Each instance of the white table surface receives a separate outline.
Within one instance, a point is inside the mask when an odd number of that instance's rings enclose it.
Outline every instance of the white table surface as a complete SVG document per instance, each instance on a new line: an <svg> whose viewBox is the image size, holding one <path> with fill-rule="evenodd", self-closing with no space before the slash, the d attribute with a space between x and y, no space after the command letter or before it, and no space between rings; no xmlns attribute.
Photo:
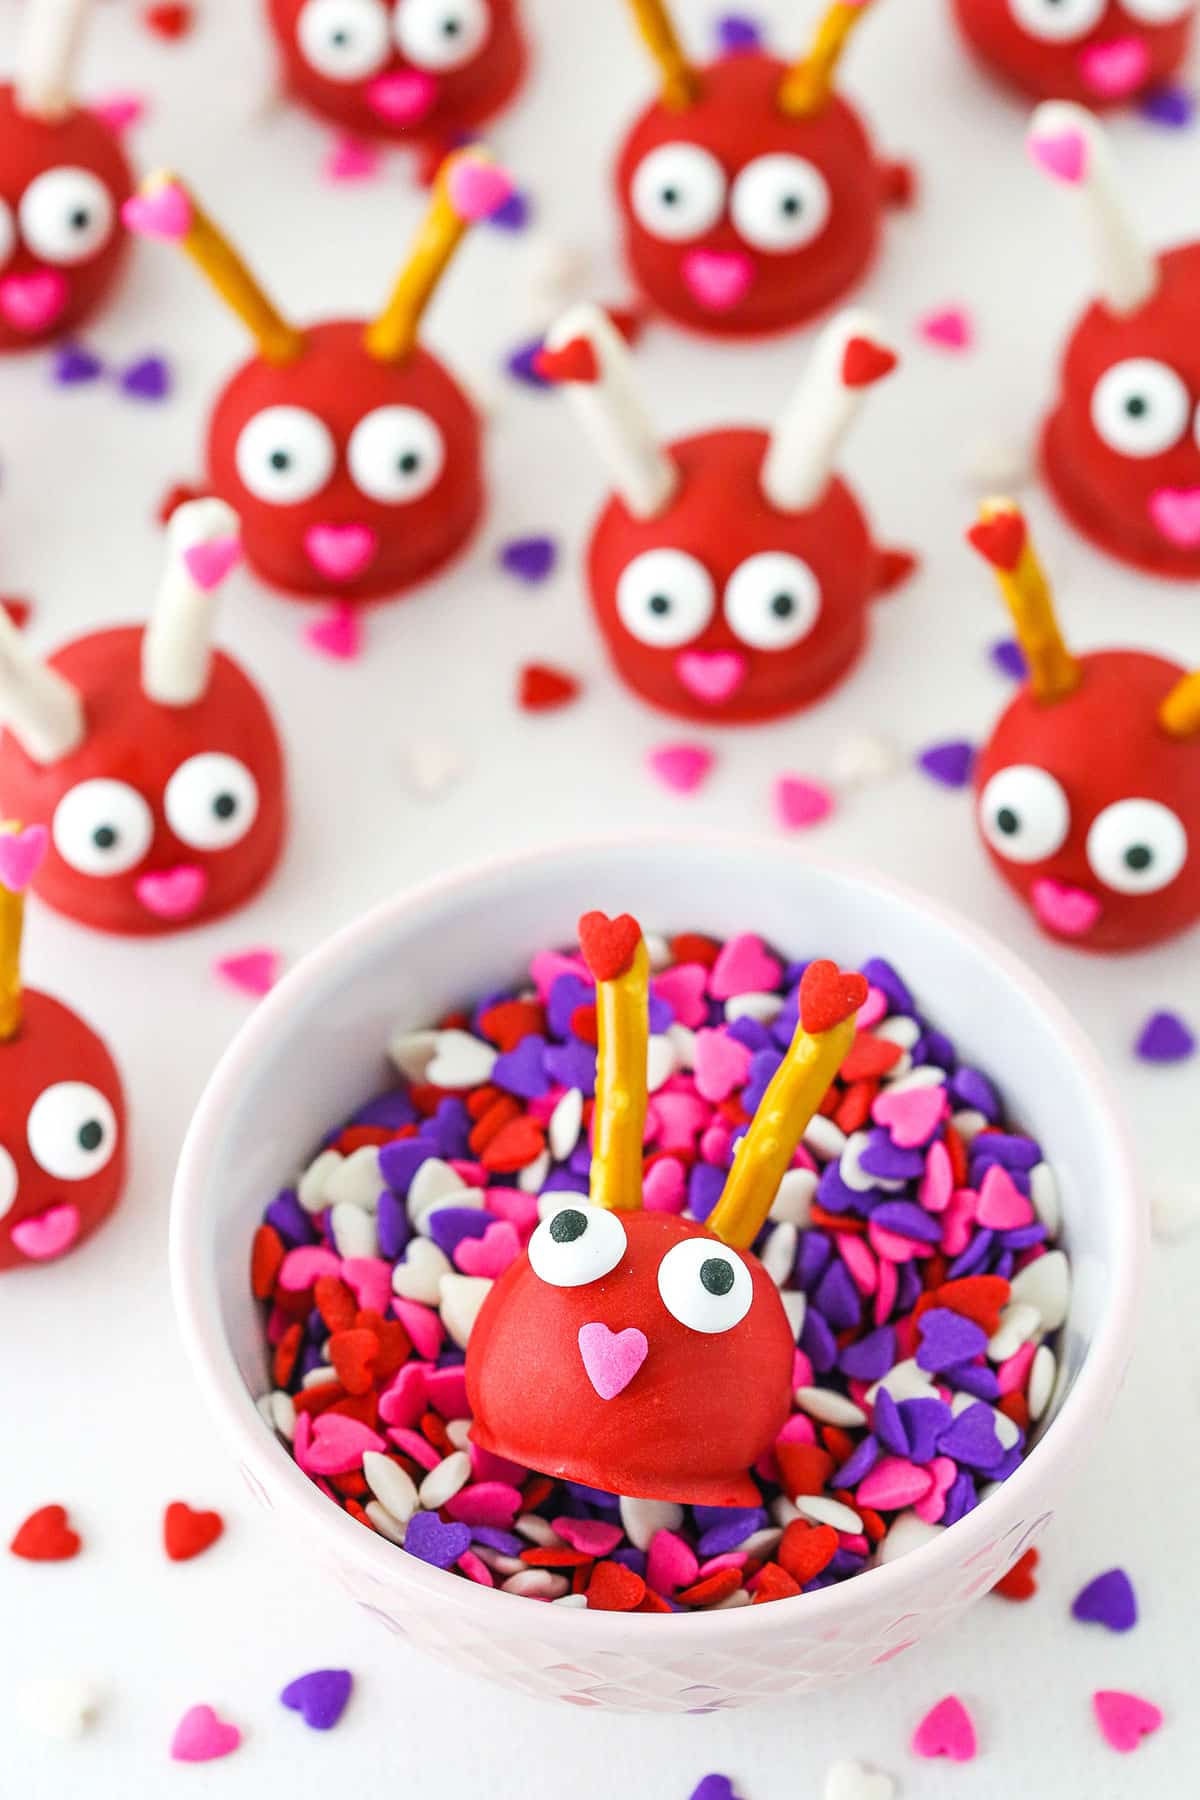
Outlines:
<svg viewBox="0 0 1200 1800"><path fill-rule="evenodd" d="M1004 626L985 571L960 543L975 501L974 446L1025 440L1049 390L1056 339L1090 289L1072 205L1026 168L1020 111L983 84L951 37L940 0L886 0L853 47L846 85L869 102L883 145L920 161L921 210L896 222L867 296L909 352L905 369L873 403L846 461L886 541L920 547L923 576L880 610L874 651L851 683L813 715L733 737L711 734L719 765L701 794L683 801L652 783L642 766L649 746L690 733L641 709L602 665L576 566L601 479L563 404L496 375L505 350L546 323L526 279L539 235L592 253L599 294L620 294L605 178L607 152L650 80L617 0L526 0L541 51L536 81L495 142L538 200L537 233L479 232L438 300L430 338L495 397L492 516L469 558L418 599L372 616L363 660L335 666L302 643L304 613L243 581L224 612L224 638L267 682L290 744L297 821L285 869L253 907L216 927L153 946L104 941L31 907L26 976L79 1004L116 1049L135 1102L132 1181L121 1214L86 1251L58 1267L2 1280L0 1537L37 1504L62 1499L87 1539L83 1557L55 1568L0 1557L0 1795L125 1800L195 1787L234 1799L272 1785L294 1797L391 1791L504 1800L685 1800L703 1772L727 1770L747 1800L809 1800L834 1758L857 1757L894 1773L905 1795L1170 1800L1195 1793L1196 1430L1200 1237L1156 1243L1138 1349L1109 1434L1044 1543L1038 1599L1023 1607L987 1599L952 1632L875 1675L799 1705L691 1720L611 1717L525 1701L450 1674L395 1645L290 1554L249 1500L199 1403L175 1336L164 1266L172 1166L194 1099L250 1004L210 974L214 956L272 943L293 959L383 894L467 858L595 827L770 824L770 781L784 769L820 777L848 733L883 732L906 753L941 737L981 737L1008 693L984 652ZM197 472L201 411L244 341L180 256L142 245L116 306L88 337L113 367L161 348L177 377L169 404L136 404L109 387L53 388L45 355L0 369L0 588L33 597L40 645L145 612L160 556L152 506L168 481ZM98 6L85 89L144 91L152 110L133 140L142 164L174 163L245 246L285 310L360 312L385 293L422 204L394 159L376 184L337 190L318 178L327 134L301 114L269 103L270 59L254 3L201 0L195 37L169 46L139 28L134 0ZM1126 1093L1148 1194L1195 1190L1197 1066L1144 1068L1129 1046L1149 1010L1174 1004L1200 1025L1199 937L1120 962L1082 958L1043 942L984 865L964 801L911 770L851 795L811 840L951 899L1020 950L1075 1008ZM1026 495L1072 641L1081 647L1130 640L1200 664L1196 590L1134 579L1072 538L1038 491ZM669 434L735 418L764 419L807 345L712 350L654 328L640 351L647 394ZM1116 126L1121 158L1154 232L1163 240L1199 228L1200 138L1129 119ZM35 1737L16 1719L15 1682L56 1672L95 1678L105 1702L94 1731L69 1747ZM917 1762L905 1746L923 1710L950 1689L973 1706L983 1753L969 1770ZM1163 1705L1168 1724L1134 1756L1120 1759L1099 1740L1088 1705L1095 1686L1130 1687ZM1135 1577L1144 1622L1126 1639L1071 1624L1068 1603L1082 1581L1118 1561ZM345 1664L359 1680L350 1712L328 1739L306 1731L275 1695L298 1672ZM246 1742L230 1760L190 1773L166 1760L175 1720L203 1700L243 1726ZM161 1509L175 1496L225 1512L227 1537L200 1562L168 1566L159 1547ZM559 715L526 717L512 703L515 669L537 658L583 674L586 697ZM526 590L495 566L500 541L548 530L566 550L553 582ZM436 800L414 798L403 775L413 744L455 744L468 762L462 782ZM914 320L950 301L970 307L980 338L970 355L940 354L917 341ZM758 0L781 40L796 45L815 4ZM678 0L678 11L703 42L718 0ZM18 5L0 0L5 64Z"/></svg>

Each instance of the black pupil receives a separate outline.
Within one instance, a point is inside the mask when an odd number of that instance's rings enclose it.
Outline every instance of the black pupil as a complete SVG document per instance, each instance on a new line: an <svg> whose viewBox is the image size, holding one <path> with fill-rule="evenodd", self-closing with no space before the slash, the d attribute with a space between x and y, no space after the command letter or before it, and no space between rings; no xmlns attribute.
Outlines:
<svg viewBox="0 0 1200 1800"><path fill-rule="evenodd" d="M1124 860L1127 866L1134 872L1142 872L1149 868L1153 861L1153 852L1147 845L1137 844L1128 848L1124 854Z"/></svg>
<svg viewBox="0 0 1200 1800"><path fill-rule="evenodd" d="M228 820L233 817L237 810L237 800L235 796L227 792L222 792L213 799L212 808L214 815L221 820Z"/></svg>
<svg viewBox="0 0 1200 1800"><path fill-rule="evenodd" d="M269 457L270 467L279 472L285 472L291 465L291 455L285 450L277 449L272 451Z"/></svg>
<svg viewBox="0 0 1200 1800"><path fill-rule="evenodd" d="M1008 807L1002 807L996 815L996 824L998 829L1007 836L1014 836L1020 829L1020 818L1013 809Z"/></svg>
<svg viewBox="0 0 1200 1800"><path fill-rule="evenodd" d="M103 1141L104 1134L103 1127L98 1120L89 1120L80 1127L77 1136L78 1145L85 1151L92 1152L99 1148Z"/></svg>
<svg viewBox="0 0 1200 1800"><path fill-rule="evenodd" d="M651 595L647 603L648 611L657 617L663 617L671 611L671 601L669 596L659 593Z"/></svg>
<svg viewBox="0 0 1200 1800"><path fill-rule="evenodd" d="M734 1284L735 1277L732 1265L724 1259L714 1257L705 1260L700 1269L700 1282L709 1294L722 1298L730 1292Z"/></svg>
<svg viewBox="0 0 1200 1800"><path fill-rule="evenodd" d="M678 189L673 186L662 188L661 196L663 203L669 207L677 206L681 197Z"/></svg>
<svg viewBox="0 0 1200 1800"><path fill-rule="evenodd" d="M789 194L781 200L781 210L788 218L794 218L803 211L803 201L799 195Z"/></svg>
<svg viewBox="0 0 1200 1800"><path fill-rule="evenodd" d="M99 849L106 850L114 847L117 842L118 834L112 826L106 824L98 827L93 831L92 837L94 845Z"/></svg>
<svg viewBox="0 0 1200 1800"><path fill-rule="evenodd" d="M404 475L413 475L420 467L420 457L416 452L410 451L400 456L398 460L398 468Z"/></svg>
<svg viewBox="0 0 1200 1800"><path fill-rule="evenodd" d="M79 232L86 230L91 221L90 212L84 207L77 207L70 215L69 222L72 230Z"/></svg>
<svg viewBox="0 0 1200 1800"><path fill-rule="evenodd" d="M587 1219L583 1213L574 1209L565 1209L556 1214L550 1223L550 1236L554 1242L562 1244L573 1242L583 1235L587 1228Z"/></svg>
<svg viewBox="0 0 1200 1800"><path fill-rule="evenodd" d="M793 595L785 591L781 591L773 597L770 603L770 610L775 617L785 620L792 616L797 606Z"/></svg>
<svg viewBox="0 0 1200 1800"><path fill-rule="evenodd" d="M1137 419L1145 416L1149 409L1149 403L1144 396L1136 394L1129 397L1125 403L1125 410L1130 417Z"/></svg>
<svg viewBox="0 0 1200 1800"><path fill-rule="evenodd" d="M331 35L331 43L338 48L346 48L352 41L352 34L345 28L337 28Z"/></svg>
<svg viewBox="0 0 1200 1800"><path fill-rule="evenodd" d="M448 17L443 21L442 28L443 34L449 38L455 38L460 32L462 27L460 20L454 17Z"/></svg>

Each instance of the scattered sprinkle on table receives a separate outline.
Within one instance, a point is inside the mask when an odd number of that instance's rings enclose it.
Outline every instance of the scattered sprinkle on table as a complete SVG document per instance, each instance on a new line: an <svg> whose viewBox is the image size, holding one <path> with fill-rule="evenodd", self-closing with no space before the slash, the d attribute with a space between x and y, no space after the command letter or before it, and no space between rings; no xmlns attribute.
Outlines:
<svg viewBox="0 0 1200 1800"><path fill-rule="evenodd" d="M663 785L674 792L688 794L695 792L702 786L711 772L715 761L713 753L703 745L680 742L653 747L647 754L647 766L651 774Z"/></svg>
<svg viewBox="0 0 1200 1800"><path fill-rule="evenodd" d="M802 776L783 774L776 779L772 791L773 810L778 824L785 830L792 831L809 829L827 819L834 812L835 798L831 790L823 784Z"/></svg>
<svg viewBox="0 0 1200 1800"><path fill-rule="evenodd" d="M508 541L500 549L500 563L505 570L527 584L534 585L544 582L552 575L557 564L559 552L556 540L548 536L532 536Z"/></svg>
<svg viewBox="0 0 1200 1800"><path fill-rule="evenodd" d="M1072 1616L1078 1621L1099 1624L1116 1633L1128 1632L1137 1622L1138 1614L1135 1590L1128 1574L1121 1567L1114 1567L1093 1578L1076 1595L1071 1607Z"/></svg>
<svg viewBox="0 0 1200 1800"><path fill-rule="evenodd" d="M48 1504L34 1511L21 1524L10 1542L10 1552L26 1560L45 1562L70 1560L80 1552L83 1541L70 1525L66 1509L58 1504Z"/></svg>
<svg viewBox="0 0 1200 1800"><path fill-rule="evenodd" d="M309 1728L320 1731L329 1731L339 1723L349 1702L353 1689L353 1676L347 1669L323 1669L310 1672L295 1679L281 1691L280 1700L284 1706L299 1713Z"/></svg>
<svg viewBox="0 0 1200 1800"><path fill-rule="evenodd" d="M1141 1060L1159 1064L1171 1064L1189 1059L1196 1052L1196 1037L1186 1022L1176 1013L1166 1010L1158 1010L1147 1019L1136 1040L1135 1053Z"/></svg>
<svg viewBox="0 0 1200 1800"><path fill-rule="evenodd" d="M221 1719L210 1705L200 1704L189 1708L179 1721L171 1740L170 1753L172 1760L193 1763L204 1763L225 1757L237 1750L242 1740L242 1735L238 1727Z"/></svg>
<svg viewBox="0 0 1200 1800"><path fill-rule="evenodd" d="M991 1590L993 1594L1012 1602L1024 1602L1034 1598L1037 1592L1035 1572L1040 1559L1037 1548L1031 1548L1022 1555L1012 1567Z"/></svg>
<svg viewBox="0 0 1200 1800"><path fill-rule="evenodd" d="M522 710L536 712L559 710L577 699L581 691L581 685L578 679L568 672L546 664L527 664L518 672L518 703Z"/></svg>
<svg viewBox="0 0 1200 1800"><path fill-rule="evenodd" d="M977 1755L977 1738L972 1718L958 1696L951 1695L942 1699L922 1718L913 1736L912 1749L920 1757L929 1759L943 1757L955 1762L970 1762Z"/></svg>
<svg viewBox="0 0 1200 1800"><path fill-rule="evenodd" d="M362 632L358 610L348 603L337 602L325 609L319 618L305 627L304 634L305 642L318 653L331 659L345 662L357 659L362 653Z"/></svg>
<svg viewBox="0 0 1200 1800"><path fill-rule="evenodd" d="M215 1511L194 1510L185 1502L177 1501L169 1504L165 1510L163 1522L163 1541L167 1557L173 1561L186 1561L195 1558L211 1547L223 1534L224 1522L220 1514Z"/></svg>
<svg viewBox="0 0 1200 1800"><path fill-rule="evenodd" d="M1138 1749L1144 1737L1157 1731L1163 1723L1163 1713L1157 1705L1133 1693L1117 1690L1101 1690L1094 1693L1092 1699L1094 1714L1100 1730L1107 1743L1116 1751L1126 1754Z"/></svg>
<svg viewBox="0 0 1200 1800"><path fill-rule="evenodd" d="M280 951L266 947L259 947L218 959L214 965L215 971L220 978L241 992L256 997L265 996L278 981L283 961Z"/></svg>
<svg viewBox="0 0 1200 1800"><path fill-rule="evenodd" d="M918 765L927 776L947 788L960 789L968 786L972 778L976 757L975 745L963 740L950 740L928 746L917 757Z"/></svg>
<svg viewBox="0 0 1200 1800"><path fill-rule="evenodd" d="M848 1760L835 1763L827 1773L822 1800L893 1800L896 1790L894 1780L881 1771L869 1769L857 1762Z"/></svg>
<svg viewBox="0 0 1200 1800"><path fill-rule="evenodd" d="M925 342L937 348L952 352L962 352L971 348L975 341L975 329L973 319L965 307L955 305L929 311L918 322L918 333Z"/></svg>

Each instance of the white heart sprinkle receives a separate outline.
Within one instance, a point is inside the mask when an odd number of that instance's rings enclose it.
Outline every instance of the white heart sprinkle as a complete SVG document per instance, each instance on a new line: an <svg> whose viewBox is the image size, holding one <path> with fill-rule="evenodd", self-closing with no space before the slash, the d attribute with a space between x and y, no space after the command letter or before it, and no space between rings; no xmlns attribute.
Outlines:
<svg viewBox="0 0 1200 1800"><path fill-rule="evenodd" d="M447 1163L437 1158L428 1158L418 1169L410 1185L406 1203L409 1219L415 1227L420 1228L428 1212L437 1204L452 1196L455 1204L470 1204L465 1198L466 1183Z"/></svg>
<svg viewBox="0 0 1200 1800"><path fill-rule="evenodd" d="M862 1520L859 1514L845 1504L825 1495L796 1495L795 1503L801 1515L818 1524L830 1524L836 1531L854 1534L862 1533Z"/></svg>
<svg viewBox="0 0 1200 1800"><path fill-rule="evenodd" d="M493 1285L492 1279L465 1276L451 1273L443 1276L439 1284L439 1307L443 1325L455 1344L465 1350L476 1319Z"/></svg>
<svg viewBox="0 0 1200 1800"><path fill-rule="evenodd" d="M567 1593L560 1596L550 1603L560 1607L578 1610L586 1610L588 1602L586 1594Z"/></svg>
<svg viewBox="0 0 1200 1800"><path fill-rule="evenodd" d="M1057 1362L1053 1352L1047 1345L1041 1345L1036 1352L1030 1368L1027 1395L1031 1422L1036 1423L1043 1417L1052 1397L1057 1374Z"/></svg>
<svg viewBox="0 0 1200 1800"><path fill-rule="evenodd" d="M777 1222L789 1222L801 1228L808 1226L818 1178L813 1171L803 1168L793 1168L786 1172L781 1180L769 1217Z"/></svg>
<svg viewBox="0 0 1200 1800"><path fill-rule="evenodd" d="M896 1092L933 1087L945 1084L947 1077L946 1071L934 1065L919 1065L908 1070L899 1078L895 1080L893 1071L889 1071L884 1075L884 1080L891 1091Z"/></svg>
<svg viewBox="0 0 1200 1800"><path fill-rule="evenodd" d="M353 1152L349 1157L340 1158L325 1184L327 1203L331 1205L353 1205L373 1214L378 1208L379 1197L385 1186L379 1171L379 1155L377 1145L366 1145Z"/></svg>
<svg viewBox="0 0 1200 1800"><path fill-rule="evenodd" d="M999 1327L986 1346L988 1359L997 1364L1004 1362L1018 1351L1025 1342L1039 1333L1041 1326L1040 1314L1037 1308L1027 1303L1016 1302L1004 1305L999 1316Z"/></svg>
<svg viewBox="0 0 1200 1800"><path fill-rule="evenodd" d="M426 1079L437 1086L449 1090L465 1090L489 1082L498 1053L494 1046L463 1030L454 1028L438 1032L435 1053L427 1068Z"/></svg>
<svg viewBox="0 0 1200 1800"><path fill-rule="evenodd" d="M517 1186L521 1191L532 1194L539 1194L550 1172L552 1159L548 1149L542 1151L535 1160L517 1173Z"/></svg>
<svg viewBox="0 0 1200 1800"><path fill-rule="evenodd" d="M763 1023L768 1023L778 1016L783 1004L782 998L777 994L746 993L730 997L725 1003L724 1012L726 1020L732 1022L744 1017Z"/></svg>
<svg viewBox="0 0 1200 1800"><path fill-rule="evenodd" d="M813 1386L806 1386L795 1389L795 1398L798 1405L805 1413L823 1423L844 1427L856 1427L866 1424L866 1415L854 1401L832 1390Z"/></svg>
<svg viewBox="0 0 1200 1800"><path fill-rule="evenodd" d="M868 1388L866 1398L869 1404L873 1405L880 1387L885 1388L891 1397L897 1404L906 1399L936 1397L930 1377L919 1366L914 1359L909 1358L897 1363L879 1381Z"/></svg>
<svg viewBox="0 0 1200 1800"><path fill-rule="evenodd" d="M763 1266L777 1287L782 1287L792 1274L798 1242L798 1230L794 1223L786 1222L775 1226L760 1257Z"/></svg>
<svg viewBox="0 0 1200 1800"><path fill-rule="evenodd" d="M1051 1236L1056 1236L1059 1229L1061 1212L1057 1179L1052 1168L1044 1162L1040 1162L1030 1172L1030 1199L1038 1219L1044 1225Z"/></svg>
<svg viewBox="0 0 1200 1800"><path fill-rule="evenodd" d="M935 1540L946 1528L942 1526L926 1523L915 1512L907 1511L899 1514L893 1521L876 1551L876 1560L882 1564L889 1563Z"/></svg>
<svg viewBox="0 0 1200 1800"><path fill-rule="evenodd" d="M552 1600L567 1595L569 1585L565 1578L557 1575L550 1569L528 1568L501 1583L502 1592Z"/></svg>
<svg viewBox="0 0 1200 1800"><path fill-rule="evenodd" d="M283 1390L274 1390L268 1397L270 1412L270 1421L277 1432L288 1442L294 1438L296 1416L294 1402L291 1395Z"/></svg>
<svg viewBox="0 0 1200 1800"><path fill-rule="evenodd" d="M817 1112L810 1121L803 1134L803 1143L810 1152L824 1161L835 1160L840 1156L847 1143L846 1136L832 1120Z"/></svg>
<svg viewBox="0 0 1200 1800"><path fill-rule="evenodd" d="M668 1029L667 1035L675 1047L679 1069L690 1071L695 1067L695 1057L696 1035L693 1030L675 1021Z"/></svg>
<svg viewBox="0 0 1200 1800"><path fill-rule="evenodd" d="M425 1510L436 1511L462 1489L471 1478L471 1464L469 1454L460 1450L450 1454L425 1476L419 1490L420 1505Z"/></svg>
<svg viewBox="0 0 1200 1800"><path fill-rule="evenodd" d="M411 1240L406 1249L404 1260L396 1265L393 1271L392 1284L394 1292L402 1298L433 1306L437 1304L441 1281L451 1273L452 1265L440 1249L427 1239L418 1237Z"/></svg>
<svg viewBox="0 0 1200 1800"><path fill-rule="evenodd" d="M827 1773L823 1800L891 1800L895 1793L895 1785L890 1777L880 1772L869 1770L857 1762L839 1760Z"/></svg>
<svg viewBox="0 0 1200 1800"><path fill-rule="evenodd" d="M311 1214L321 1213L327 1205L327 1186L334 1173L340 1168L343 1158L337 1151L331 1149L321 1152L305 1170L297 1183L297 1197L302 1207Z"/></svg>
<svg viewBox="0 0 1200 1800"><path fill-rule="evenodd" d="M917 1043L921 1035L921 1026L917 1020L908 1015L899 1014L880 1021L873 1029L873 1035L898 1046L904 1050L911 1050Z"/></svg>
<svg viewBox="0 0 1200 1800"><path fill-rule="evenodd" d="M410 1081L423 1082L437 1046L438 1033L433 1030L418 1030L395 1035L388 1044L388 1055L400 1074Z"/></svg>
<svg viewBox="0 0 1200 1800"><path fill-rule="evenodd" d="M631 1543L640 1550L647 1550L655 1533L660 1530L677 1531L683 1522L683 1507L671 1502L622 1497L620 1503L621 1522Z"/></svg>
<svg viewBox="0 0 1200 1800"><path fill-rule="evenodd" d="M801 1290L780 1290L780 1298L790 1325L794 1340L799 1341L805 1323L807 1308L807 1297Z"/></svg>
<svg viewBox="0 0 1200 1800"><path fill-rule="evenodd" d="M549 1122L547 1133L547 1139L552 1158L558 1162L563 1162L568 1158L578 1142L582 1122L584 1101L581 1090L572 1088L567 1090L556 1105Z"/></svg>
<svg viewBox="0 0 1200 1800"><path fill-rule="evenodd" d="M1030 1263L1011 1280L1010 1299L1027 1303L1039 1312L1044 1331L1051 1332L1058 1329L1066 1319L1070 1293L1070 1267L1062 1250L1052 1250Z"/></svg>
<svg viewBox="0 0 1200 1800"><path fill-rule="evenodd" d="M375 1529L383 1536L400 1547L404 1546L406 1534L406 1525L378 1501L373 1499L366 1504L364 1511Z"/></svg>
<svg viewBox="0 0 1200 1800"><path fill-rule="evenodd" d="M678 1069L676 1048L670 1037L664 1034L650 1035L647 1048L647 1086L650 1093L657 1091Z"/></svg>
<svg viewBox="0 0 1200 1800"><path fill-rule="evenodd" d="M965 1109L953 1115L952 1122L958 1134L965 1144L969 1146L979 1134L988 1127L989 1122L984 1114L974 1109Z"/></svg>
<svg viewBox="0 0 1200 1800"><path fill-rule="evenodd" d="M403 749L400 760L401 776L409 792L420 799L436 799L456 784L465 775L468 765L465 756L455 744L431 739L415 741Z"/></svg>
<svg viewBox="0 0 1200 1800"><path fill-rule="evenodd" d="M63 1741L79 1739L93 1722L99 1707L99 1692L92 1683L80 1678L60 1676L27 1680L18 1685L15 1696L19 1715L30 1728L44 1735Z"/></svg>
<svg viewBox="0 0 1200 1800"><path fill-rule="evenodd" d="M332 1208L329 1222L334 1243L339 1255L345 1259L358 1258L373 1258L378 1256L379 1249L376 1222L374 1217L357 1205L345 1203Z"/></svg>
<svg viewBox="0 0 1200 1800"><path fill-rule="evenodd" d="M388 1455L368 1450L363 1457L363 1475L371 1491L390 1516L403 1526L418 1508L419 1500L417 1487L405 1469Z"/></svg>
<svg viewBox="0 0 1200 1800"><path fill-rule="evenodd" d="M901 759L896 746L882 737L865 734L855 734L844 739L835 747L830 764L830 773L837 784L848 786L860 786L885 779L899 767Z"/></svg>
<svg viewBox="0 0 1200 1800"><path fill-rule="evenodd" d="M652 932L644 932L643 938L651 971L656 972L669 966L673 959L668 941L660 934Z"/></svg>

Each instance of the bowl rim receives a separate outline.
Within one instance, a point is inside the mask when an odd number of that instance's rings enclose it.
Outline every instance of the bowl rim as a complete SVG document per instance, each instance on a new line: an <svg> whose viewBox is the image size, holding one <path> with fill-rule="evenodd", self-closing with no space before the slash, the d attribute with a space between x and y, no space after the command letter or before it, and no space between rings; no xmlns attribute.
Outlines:
<svg viewBox="0 0 1200 1800"><path fill-rule="evenodd" d="M906 1594L951 1556L961 1568L992 1542L991 1520L1002 1510L1019 1511L1027 1491L1035 1506L1049 1442L1061 1466L1071 1467L1086 1451L1094 1420L1103 1417L1124 1376L1148 1243L1148 1213L1136 1180L1131 1138L1110 1077L1093 1044L1052 989L1003 943L946 903L852 861L811 853L764 834L710 830L640 831L574 837L466 862L380 901L307 953L260 1003L223 1053L200 1096L181 1150L170 1204L169 1265L176 1318L189 1360L211 1413L242 1466L307 1533L318 1535L384 1593L398 1585L453 1614L470 1613L481 1632L503 1630L496 1598L518 1600L412 1557L329 1501L264 1421L238 1368L221 1322L205 1209L207 1147L256 1063L301 997L320 990L345 960L389 939L408 917L481 884L589 854L684 850L792 857L835 879L858 883L919 911L992 962L1045 1016L1092 1092L1118 1206L1111 1300L1104 1320L1050 1429L1003 1485L942 1534L897 1558L804 1597L804 1624L813 1631L835 1630L840 1616L851 1617L855 1594L886 1604L890 1593L904 1610ZM781 1609L747 1606L701 1614L641 1615L540 1604L535 1622L517 1613L511 1626L557 1636L564 1651L679 1652L689 1641L695 1649L731 1648L744 1633L768 1630L758 1615Z"/></svg>

